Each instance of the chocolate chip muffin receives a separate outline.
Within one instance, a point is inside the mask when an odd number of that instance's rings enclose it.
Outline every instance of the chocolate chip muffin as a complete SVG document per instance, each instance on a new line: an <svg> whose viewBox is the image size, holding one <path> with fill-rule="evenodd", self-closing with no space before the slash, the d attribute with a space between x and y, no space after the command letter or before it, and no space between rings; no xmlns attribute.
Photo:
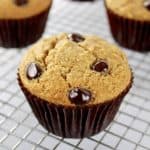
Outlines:
<svg viewBox="0 0 150 150"><path fill-rule="evenodd" d="M140 51L149 51L150 49L150 0L119 0L121 1L115 0L105 0L105 4L108 16L110 26L112 34L115 40L121 45L128 48Z"/></svg>
<svg viewBox="0 0 150 150"><path fill-rule="evenodd" d="M0 46L7 47L21 47L26 46L34 42L40 38L44 30L49 10L52 4L52 0L5 0L1 0L0 5Z"/></svg>
<svg viewBox="0 0 150 150"><path fill-rule="evenodd" d="M62 33L61 35L53 36L51 38L42 40L29 49L21 61L18 72L18 78L19 84L27 99L35 115L40 123L50 132L63 137L76 138L81 138L93 135L105 129L113 119L124 97L129 90L132 84L132 74L126 57L124 53L116 47L96 36L83 36L75 33L71 34Z"/></svg>

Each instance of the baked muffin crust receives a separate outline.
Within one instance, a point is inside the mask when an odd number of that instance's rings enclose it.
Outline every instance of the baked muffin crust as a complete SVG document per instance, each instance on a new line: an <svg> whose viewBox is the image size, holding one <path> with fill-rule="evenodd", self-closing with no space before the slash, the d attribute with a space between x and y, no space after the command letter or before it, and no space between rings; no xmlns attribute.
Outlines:
<svg viewBox="0 0 150 150"><path fill-rule="evenodd" d="M44 11L44 10L48 9L48 7L52 4L52 0L28 0L28 2L26 4L19 6L15 4L14 0L1 0L0 5L0 19L19 19L31 17L35 15L37 15Z"/></svg>
<svg viewBox="0 0 150 150"><path fill-rule="evenodd" d="M77 87L86 89L90 91L92 95L92 100L87 104L89 105L102 103L111 100L115 99L119 95L131 84L132 76L131 70L128 64L125 54L121 51L117 47L110 44L96 36L84 36L85 40L81 42L77 43L72 41L68 38L68 34L62 33L63 34L46 39L40 41L33 46L27 51L25 55L21 61L19 68L19 75L22 82L25 88L34 95L51 103L70 106L76 105L69 101L68 96L68 91L73 88ZM42 69L42 73L38 78L30 80L27 76L27 68L31 63L35 63ZM108 65L108 72L98 72L91 69L91 65L97 60L105 60Z"/></svg>
<svg viewBox="0 0 150 150"><path fill-rule="evenodd" d="M120 16L125 17L131 19L143 21L145 20L146 21L150 21L150 10L145 7L143 2L147 0L105 0L106 4L107 7L115 13Z"/></svg>

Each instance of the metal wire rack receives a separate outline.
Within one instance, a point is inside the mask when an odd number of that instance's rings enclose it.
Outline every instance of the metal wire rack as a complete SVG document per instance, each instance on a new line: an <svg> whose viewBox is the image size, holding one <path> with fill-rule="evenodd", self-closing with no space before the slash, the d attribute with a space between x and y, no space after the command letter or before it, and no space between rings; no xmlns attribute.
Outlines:
<svg viewBox="0 0 150 150"><path fill-rule="evenodd" d="M39 150L51 149L60 150L68 150L77 149L94 150L92 149L101 150L150 150L150 74L150 53L143 54L124 49L129 59L129 61L133 69L135 78L133 87L128 95L126 96L116 117L112 124L104 131L90 138L78 139L66 139L47 133L39 124L32 113L30 108L19 88L17 84L16 77L17 68L20 59L25 50L12 49L8 50L9 49L0 48L0 150L10 149L23 150L30 150L34 149ZM70 0L54 0L54 5L49 17L46 30L44 34L44 37L60 32L76 32L90 34L96 34L102 37L112 43L114 42L109 31L108 24L103 3L103 1L99 0L92 2L74 2Z"/></svg>

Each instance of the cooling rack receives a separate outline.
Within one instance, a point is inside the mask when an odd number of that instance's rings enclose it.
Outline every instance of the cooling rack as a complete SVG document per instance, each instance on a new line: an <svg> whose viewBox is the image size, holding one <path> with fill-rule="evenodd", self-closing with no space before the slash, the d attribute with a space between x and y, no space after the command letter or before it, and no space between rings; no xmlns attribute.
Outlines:
<svg viewBox="0 0 150 150"><path fill-rule="evenodd" d="M66 139L50 134L38 123L17 84L16 77L17 67L22 55L26 50L26 48L22 49L8 49L0 48L0 150L10 149L21 150L30 150L34 149L39 150L43 150L48 149L53 150L71 150L75 149L80 150L82 149L87 150L137 150L150 150L150 53L143 54L124 49L123 49L129 58L129 62L133 69L135 78L134 80L134 84L130 92L125 98L115 119L106 130L90 138L78 139ZM54 4L50 14L45 33L44 32L44 37L61 32L76 32L88 34L97 34L113 44L114 42L110 33L107 20L103 1L99 0L92 2L74 2L70 0L54 0Z"/></svg>

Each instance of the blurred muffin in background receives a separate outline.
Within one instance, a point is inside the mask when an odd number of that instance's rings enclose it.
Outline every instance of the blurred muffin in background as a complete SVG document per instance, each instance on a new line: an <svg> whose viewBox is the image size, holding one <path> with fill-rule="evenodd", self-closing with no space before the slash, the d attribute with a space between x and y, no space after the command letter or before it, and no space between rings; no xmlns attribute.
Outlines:
<svg viewBox="0 0 150 150"><path fill-rule="evenodd" d="M34 42L40 38L44 30L49 11L50 8L52 4L52 0L1 0L0 5L0 46L9 48L18 47L23 47L28 45Z"/></svg>
<svg viewBox="0 0 150 150"><path fill-rule="evenodd" d="M112 34L115 40L121 45L127 48L128 48L140 51L150 51L150 0L105 0L105 4L108 16L110 26Z"/></svg>

